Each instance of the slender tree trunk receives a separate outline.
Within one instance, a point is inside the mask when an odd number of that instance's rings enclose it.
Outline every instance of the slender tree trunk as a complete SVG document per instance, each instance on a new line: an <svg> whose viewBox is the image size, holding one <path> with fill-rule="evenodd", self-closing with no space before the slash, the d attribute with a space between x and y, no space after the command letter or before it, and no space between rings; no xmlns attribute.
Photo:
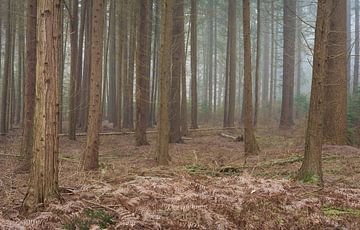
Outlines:
<svg viewBox="0 0 360 230"><path fill-rule="evenodd" d="M83 70L84 64L83 59L84 37L85 32L86 14L88 10L88 5L89 5L88 1L86 1L82 0L81 5L80 21L78 43L78 55L77 66L76 93L76 97L75 106L76 104L75 113L77 121L76 123L78 127L81 127L80 122L81 124L81 116L80 116L82 107L81 100L82 93L81 95L82 88L81 87L83 83L82 84L83 74Z"/></svg>
<svg viewBox="0 0 360 230"><path fill-rule="evenodd" d="M345 1L347 2L347 56L347 86L348 94L351 95L351 59L352 41L352 1L350 0Z"/></svg>
<svg viewBox="0 0 360 230"><path fill-rule="evenodd" d="M324 99L325 106L324 115L324 139L332 144L341 145L346 145L347 125L346 126L347 118L347 42L346 19L347 5L345 1L332 0L332 15L330 18L330 31L328 37L328 42L327 51L328 59L326 67L325 92L325 101Z"/></svg>
<svg viewBox="0 0 360 230"><path fill-rule="evenodd" d="M7 10L8 8L7 17L7 24L5 32L5 36L6 40L5 43L4 64L4 72L3 76L2 93L1 114L0 129L0 134L6 134L8 131L8 123L7 123L9 115L8 113L9 101L9 89L8 91L10 81L11 67L11 30L12 26L11 19L11 0L7 0Z"/></svg>
<svg viewBox="0 0 360 230"><path fill-rule="evenodd" d="M109 33L110 38L109 49L109 69L108 76L109 94L108 109L109 121L114 124L116 123L116 68L116 20L115 22L116 16L116 9L117 1L110 1L110 15L109 22L110 20Z"/></svg>
<svg viewBox="0 0 360 230"><path fill-rule="evenodd" d="M29 187L23 202L23 212L27 213L35 211L39 205L50 202L51 198L58 198L58 157L59 149L58 126L58 66L58 50L59 24L60 0L55 0L51 1L45 0L38 0L37 5L37 38L36 71L36 99L33 137L34 137L32 165L30 176Z"/></svg>
<svg viewBox="0 0 360 230"><path fill-rule="evenodd" d="M245 154L248 155L257 154L259 150L254 133L253 121L253 117L252 112L253 114L252 97L252 89L251 52L251 48L250 25L250 4L249 0L243 0L243 23L244 57L244 103L245 107L244 109L245 113L244 118L245 122Z"/></svg>
<svg viewBox="0 0 360 230"><path fill-rule="evenodd" d="M149 13L151 6L150 0L139 0L137 1L139 8L138 35L137 37L138 49L137 53L136 88L136 119L135 138L137 146L148 145L146 137L146 132L148 117L149 94L150 72L150 61L149 63L150 55L150 45L148 37L150 36L150 29L148 26L149 17Z"/></svg>
<svg viewBox="0 0 360 230"><path fill-rule="evenodd" d="M214 16L213 14L214 20L214 84L213 91L214 89L213 96L213 111L214 115L216 115L217 109L217 83L218 79L217 78L218 66L218 62L217 57L218 59L217 46L217 8L217 4L215 4L213 5L214 9Z"/></svg>
<svg viewBox="0 0 360 230"><path fill-rule="evenodd" d="M181 122L180 119L181 111L180 96L181 96L180 92L182 69L182 59L183 59L181 42L183 43L182 37L183 31L182 29L183 25L183 18L181 18L183 9L183 0L178 0L174 6L173 13L173 35L172 39L173 43L172 54L172 71L171 88L170 111L170 143L177 143L181 142L181 137L180 126Z"/></svg>
<svg viewBox="0 0 360 230"><path fill-rule="evenodd" d="M256 61L255 80L255 101L254 120L254 126L256 127L257 124L259 111L260 98L260 53L261 33L261 11L260 6L261 8L260 1L261 0L257 0L257 32L256 51Z"/></svg>
<svg viewBox="0 0 360 230"><path fill-rule="evenodd" d="M273 112L274 84L274 80L276 68L275 63L276 63L275 54L275 39L276 41L275 32L275 26L274 26L276 22L274 21L275 19L274 15L275 11L274 3L275 2L271 1L271 62L270 67L271 65L270 76L270 95L268 109L268 113L267 117L271 120L272 120Z"/></svg>
<svg viewBox="0 0 360 230"><path fill-rule="evenodd" d="M91 41L91 56L90 79L90 94L89 103L88 126L87 145L85 151L84 150L83 162L82 162L84 170L96 170L99 165L98 159L100 139L99 134L101 127L101 90L102 74L103 40L103 0L93 0L92 13Z"/></svg>
<svg viewBox="0 0 360 230"><path fill-rule="evenodd" d="M24 108L24 118L23 137L22 144L21 153L23 160L23 164L22 169L25 171L30 171L30 166L32 153L33 139L33 123L35 104L35 96L36 74L36 38L37 4L37 0L32 0L27 2L27 15L26 38L26 72L25 85Z"/></svg>
<svg viewBox="0 0 360 230"><path fill-rule="evenodd" d="M158 58L159 36L159 30L160 26L159 19L160 19L159 12L160 5L159 0L155 0L154 5L155 11L154 18L155 20L153 29L154 33L152 59L152 77L151 86L150 113L150 117L149 126L153 126L156 122L156 95L156 90L158 83Z"/></svg>
<svg viewBox="0 0 360 230"><path fill-rule="evenodd" d="M359 16L360 12L359 0L355 0L355 48L354 46L355 52L354 67L353 86L353 96L358 90L359 73L360 55L360 20L359 22L360 18Z"/></svg>
<svg viewBox="0 0 360 230"><path fill-rule="evenodd" d="M76 91L77 77L78 45L78 0L72 0L71 12L70 19L70 26L71 30L70 34L71 56L70 79L69 103L69 131L68 129L69 135L69 140L76 140L76 97L77 93Z"/></svg>
<svg viewBox="0 0 360 230"><path fill-rule="evenodd" d="M326 54L329 29L330 1L326 0L319 0L318 5L316 25L314 54L313 67L313 73L308 121L305 139L305 152L304 159L297 178L304 181L317 179L320 184L323 184L322 177L322 172L321 157L322 153L323 131L324 100L324 90L326 69L327 52Z"/></svg>
<svg viewBox="0 0 360 230"><path fill-rule="evenodd" d="M268 109L269 103L269 89L270 69L270 53L271 55L270 46L271 42L270 41L270 32L269 28L270 26L269 17L266 16L269 14L265 14L263 19L264 23L263 22L264 27L263 31L264 35L263 44L263 53L262 82L262 111L266 111ZM269 117L265 117L262 115L261 117L267 122L269 121ZM266 3L264 3L265 10L269 8L269 5ZM264 114L266 113L261 113Z"/></svg>
<svg viewBox="0 0 360 230"><path fill-rule="evenodd" d="M126 34L126 30L124 30L124 26L126 25L124 13L126 11L125 6L125 1L121 1L116 5L119 12L117 32L117 55L116 53L117 58L116 63L117 61L116 70L116 103L115 107L116 113L116 120L114 121L114 125L118 131L120 131L122 127L122 101L123 89L122 91L123 85L124 63L123 59L125 50L126 50L124 46L124 42Z"/></svg>
<svg viewBox="0 0 360 230"><path fill-rule="evenodd" d="M284 30L284 39L283 62L283 79L282 102L281 111L280 128L285 129L289 129L294 125L293 116L294 87L294 76L295 54L295 48L296 26L296 0L284 0L284 14L283 18L284 24L283 26Z"/></svg>
<svg viewBox="0 0 360 230"><path fill-rule="evenodd" d="M228 123L229 127L234 127L235 106L236 84L236 0L229 0L229 106Z"/></svg>
<svg viewBox="0 0 360 230"><path fill-rule="evenodd" d="M197 118L198 111L197 94L197 4L196 0L191 0L191 128L194 129L198 129Z"/></svg>
<svg viewBox="0 0 360 230"><path fill-rule="evenodd" d="M161 22L160 45L160 89L159 93L160 101L159 110L157 150L157 161L159 165L168 165L170 158L168 151L169 149L169 107L168 109L169 101L169 92L171 69L171 51L172 39L173 7L174 3L173 0L161 0L160 13L161 11Z"/></svg>
<svg viewBox="0 0 360 230"><path fill-rule="evenodd" d="M81 95L82 93L81 100L81 119L82 123L80 126L85 132L87 129L88 122L89 98L90 91L89 86L90 79L91 57L91 42L92 36L91 38L92 22L92 2L88 0L87 5L86 19L85 30L85 35L84 66L84 70L81 90L82 88Z"/></svg>
<svg viewBox="0 0 360 230"><path fill-rule="evenodd" d="M181 135L183 136L187 135L188 131L187 118L187 109L186 82L186 58L185 45L185 41L184 20L185 22L184 16L185 18L184 11L184 2L185 1L181 0L179 7L180 14L179 16L181 20L180 26L179 28L180 44L181 60Z"/></svg>

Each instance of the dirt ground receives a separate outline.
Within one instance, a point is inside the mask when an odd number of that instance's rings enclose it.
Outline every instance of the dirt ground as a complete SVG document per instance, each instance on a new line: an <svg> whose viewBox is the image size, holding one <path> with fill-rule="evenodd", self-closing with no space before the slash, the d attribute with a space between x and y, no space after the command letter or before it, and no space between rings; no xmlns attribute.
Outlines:
<svg viewBox="0 0 360 230"><path fill-rule="evenodd" d="M69 141L65 137L61 137L59 186L63 202L56 202L45 207L39 207L40 211L26 218L20 215L19 208L26 191L28 175L14 173L18 164L19 144L21 140L14 135L0 140L0 229L175 229L360 229L360 150L349 146L324 146L323 161L325 186L322 188L313 183L297 182L293 179L301 164L303 149L303 132L283 133L276 131L259 131L257 137L261 150L261 154L244 159L243 142L236 142L219 136L219 131L204 131L190 134L183 144L171 144L170 153L172 161L169 167L156 167L155 158L156 134L148 134L149 146L135 147L132 135L110 135L101 137L100 159L101 165L99 172L82 172L79 160L85 145L85 137L78 137L78 141Z"/></svg>

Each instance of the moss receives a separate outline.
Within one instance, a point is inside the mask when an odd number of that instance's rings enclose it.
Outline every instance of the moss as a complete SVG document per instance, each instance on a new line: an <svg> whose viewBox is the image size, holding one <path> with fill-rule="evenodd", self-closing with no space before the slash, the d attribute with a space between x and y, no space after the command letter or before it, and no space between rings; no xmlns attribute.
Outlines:
<svg viewBox="0 0 360 230"><path fill-rule="evenodd" d="M101 229L105 229L109 226L113 224L114 224L114 222L111 216L104 211L102 210L85 209L82 214L81 217L77 217L73 218L70 222L64 225L64 229L69 230L77 230L75 229L84 230L88 230L92 224L94 224L98 225Z"/></svg>
<svg viewBox="0 0 360 230"><path fill-rule="evenodd" d="M301 178L300 182L305 183L318 183L320 182L320 178L316 175L312 173L307 173L309 174L304 175L302 179Z"/></svg>
<svg viewBox="0 0 360 230"><path fill-rule="evenodd" d="M325 206L327 207L323 207L323 211L325 215L325 216L332 217L338 217L344 215L348 215L358 217L360 217L360 211L359 209L347 208L335 207L329 206Z"/></svg>

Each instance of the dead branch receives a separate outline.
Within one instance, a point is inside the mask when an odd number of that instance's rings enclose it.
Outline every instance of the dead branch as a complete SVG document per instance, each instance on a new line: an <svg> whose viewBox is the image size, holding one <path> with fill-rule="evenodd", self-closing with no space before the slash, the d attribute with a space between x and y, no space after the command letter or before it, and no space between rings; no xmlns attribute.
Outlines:
<svg viewBox="0 0 360 230"><path fill-rule="evenodd" d="M240 142L243 141L243 137L242 135L238 136L233 136L228 134L222 133L218 134L222 137L226 138L231 139L236 142Z"/></svg>

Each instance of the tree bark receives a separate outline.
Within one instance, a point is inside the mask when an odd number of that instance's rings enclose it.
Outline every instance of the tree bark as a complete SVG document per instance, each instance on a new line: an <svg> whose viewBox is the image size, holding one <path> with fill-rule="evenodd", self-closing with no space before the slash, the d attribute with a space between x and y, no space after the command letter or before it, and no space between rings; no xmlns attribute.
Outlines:
<svg viewBox="0 0 360 230"><path fill-rule="evenodd" d="M159 85L160 89L159 93L160 103L159 107L158 124L157 156L157 161L159 165L168 165L170 158L168 150L169 150L169 92L171 69L171 50L172 40L173 8L174 4L173 0L161 0L160 12L161 14L160 51L160 80Z"/></svg>
<svg viewBox="0 0 360 230"><path fill-rule="evenodd" d="M197 117L198 112L197 93L197 4L196 0L191 0L191 127L192 129L196 129L198 128Z"/></svg>
<svg viewBox="0 0 360 230"><path fill-rule="evenodd" d="M150 0L138 0L139 11L138 32L137 41L138 45L137 56L137 66L136 77L136 119L135 138L137 146L145 145L149 144L146 138L146 132L148 117L149 94L150 72L150 53L149 51L150 45L148 37L150 36L150 29L148 26L149 17L149 13L151 6Z"/></svg>
<svg viewBox="0 0 360 230"><path fill-rule="evenodd" d="M8 90L10 82L11 66L11 27L12 29L11 22L11 0L8 0L7 5L8 12L7 13L7 24L5 32L5 36L6 40L5 43L4 64L4 71L2 89L2 96L1 111L0 130L0 134L6 134L8 131L8 119L9 115L8 111L9 103L9 92Z"/></svg>
<svg viewBox="0 0 360 230"><path fill-rule="evenodd" d="M100 141L99 134L101 126L101 93L102 71L103 42L103 0L93 0L92 13L91 43L91 56L90 79L90 94L89 101L88 124L88 128L87 143L86 148L84 152L82 165L84 170L94 170L98 169L99 164L98 160L99 148Z"/></svg>
<svg viewBox="0 0 360 230"><path fill-rule="evenodd" d="M24 108L24 121L22 146L21 153L23 160L23 164L22 169L25 171L30 171L30 166L32 153L33 139L33 123L35 104L35 96L36 74L36 38L37 4L37 0L32 0L27 2L27 15L26 38L26 72L25 85Z"/></svg>
<svg viewBox="0 0 360 230"><path fill-rule="evenodd" d="M244 138L245 144L245 154L248 155L257 154L259 150L254 133L253 121L252 90L252 82L251 59L251 48L250 25L250 4L249 0L243 0L243 23L244 57L244 110L245 116L244 114L245 132Z"/></svg>
<svg viewBox="0 0 360 230"><path fill-rule="evenodd" d="M355 95L358 91L359 74L360 56L360 21L359 23L360 17L359 18L360 11L359 0L355 0L355 48L354 46L355 51L354 66L353 86L353 95Z"/></svg>
<svg viewBox="0 0 360 230"><path fill-rule="evenodd" d="M48 0L38 0L37 5L37 46L36 61L36 99L33 135L34 139L32 165L31 169L29 187L23 202L22 211L26 213L35 211L39 204L49 203L52 198L59 198L58 189L58 159L59 149L58 126L58 66L58 52L59 24L60 0L46 1Z"/></svg>
<svg viewBox="0 0 360 230"><path fill-rule="evenodd" d="M284 0L284 14L283 18L284 22L283 29L284 39L283 62L283 81L282 100L281 113L280 124L280 128L284 129L288 129L294 126L293 115L294 87L294 76L295 54L295 46L296 24L296 0Z"/></svg>
<svg viewBox="0 0 360 230"><path fill-rule="evenodd" d="M255 100L254 119L254 126L256 127L258 119L259 110L260 102L260 54L261 33L261 12L260 8L261 4L260 0L257 0L257 23L256 50L256 61L255 80Z"/></svg>
<svg viewBox="0 0 360 230"><path fill-rule="evenodd" d="M234 127L235 106L236 84L236 0L229 0L229 25L228 23L229 29L229 100L228 121L228 126L230 127Z"/></svg>
<svg viewBox="0 0 360 230"><path fill-rule="evenodd" d="M305 181L310 180L315 180L321 184L323 183L322 176L322 168L321 161L323 137L323 127L324 105L324 90L326 70L327 52L326 54L328 40L329 26L329 20L330 10L329 6L330 1L324 0L319 0L318 5L316 25L314 54L313 67L313 76L312 80L310 104L307 128L305 139L305 153L303 162L297 177L297 179Z"/></svg>
<svg viewBox="0 0 360 230"><path fill-rule="evenodd" d="M328 44L327 51L328 59L326 68L325 91L325 112L326 116L324 116L324 140L332 144L341 145L346 145L347 125L347 64L347 26L346 22L347 18L347 4L345 0L340 1L336 0L332 0L332 6L331 10L332 14L330 18L330 31L328 37Z"/></svg>
<svg viewBox="0 0 360 230"><path fill-rule="evenodd" d="M70 79L69 103L69 131L68 129L69 135L69 140L76 140L76 94L77 96L76 87L77 83L78 53L78 0L72 0L71 12L70 19L70 26L71 30L70 34L71 56Z"/></svg>
<svg viewBox="0 0 360 230"><path fill-rule="evenodd" d="M178 0L174 6L173 13L173 35L172 39L173 43L172 54L172 71L171 88L170 111L170 143L177 143L181 142L180 121L181 110L180 109L181 104L180 103L181 96L180 92L182 69L182 62L183 56L181 43L183 43L182 29L183 25L183 18L181 18L183 9L183 0Z"/></svg>

